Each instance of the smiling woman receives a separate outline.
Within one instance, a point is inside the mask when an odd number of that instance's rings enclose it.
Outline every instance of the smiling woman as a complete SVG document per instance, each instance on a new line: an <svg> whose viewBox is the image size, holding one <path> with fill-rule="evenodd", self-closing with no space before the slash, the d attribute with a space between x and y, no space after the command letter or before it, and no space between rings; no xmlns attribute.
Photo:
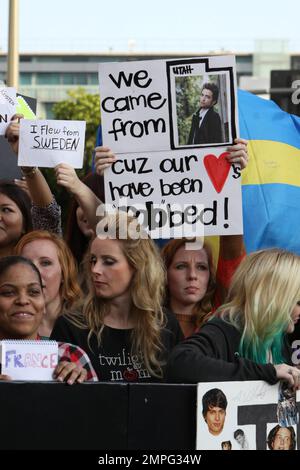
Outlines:
<svg viewBox="0 0 300 470"><path fill-rule="evenodd" d="M38 332L45 308L45 304L41 277L39 271L32 262L25 258L18 256L3 257L0 261L0 340L8 339L31 340L35 340L40 339ZM87 380L97 380L97 376L84 352L75 346L61 343L59 346L59 363L54 372L54 377L60 381L66 380L70 384ZM0 374L0 380L7 380L10 378Z"/></svg>
<svg viewBox="0 0 300 470"><path fill-rule="evenodd" d="M39 331L40 335L45 337L49 337L56 319L60 315L72 308L76 302L80 300L81 294L81 290L77 280L77 267L71 252L64 240L55 234L40 230L30 232L22 237L19 241L14 250L14 254L21 255L31 260L38 269L41 275L43 284L46 307L46 314L42 320Z"/></svg>

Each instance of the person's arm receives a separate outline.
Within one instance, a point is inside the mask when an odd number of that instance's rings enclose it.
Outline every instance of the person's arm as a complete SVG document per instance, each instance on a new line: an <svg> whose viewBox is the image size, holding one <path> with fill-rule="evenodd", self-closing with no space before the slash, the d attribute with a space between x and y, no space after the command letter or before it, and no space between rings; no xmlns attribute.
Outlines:
<svg viewBox="0 0 300 470"><path fill-rule="evenodd" d="M89 226L95 230L96 225L98 221L97 212L98 207L103 204L97 197L94 192L83 183L78 177L75 170L68 164L63 163L55 166L55 171L57 180L57 184L64 187L74 196L78 203L81 207L87 219Z"/></svg>
<svg viewBox="0 0 300 470"><path fill-rule="evenodd" d="M27 185L33 204L34 204L40 207L45 207L51 204L53 200L53 196L51 191L46 180L41 172L38 168L32 167L21 167L24 178L25 177ZM23 115L16 115L11 119L13 119L9 125L6 132L6 136L10 144L12 149L16 155L18 155L19 143L19 137L20 121L23 117Z"/></svg>
<svg viewBox="0 0 300 470"><path fill-rule="evenodd" d="M25 178L32 202L37 206L45 208L50 205L53 201L54 197L44 176L41 171L37 168L26 167L22 167L22 173Z"/></svg>
<svg viewBox="0 0 300 470"><path fill-rule="evenodd" d="M271 384L277 383L276 371L273 365L269 364L258 365L252 361L242 358L236 353L231 357L228 342L232 345L233 338L227 338L221 329L212 324L208 323L202 327L201 331L180 343L171 352L166 371L166 381L176 383L190 383L224 381L264 380ZM235 338L238 347L239 341Z"/></svg>
<svg viewBox="0 0 300 470"><path fill-rule="evenodd" d="M26 189L29 193L32 203L31 213L33 226L34 230L47 230L62 236L61 219L61 208L57 203L49 187L47 182L42 173L37 167L21 167L23 175L26 181ZM20 119L24 117L21 115L15 115L6 132L6 136L14 152L18 155L19 141L19 137ZM14 181L18 186L22 187L22 181Z"/></svg>
<svg viewBox="0 0 300 470"><path fill-rule="evenodd" d="M87 354L80 347L73 344L67 343L59 343L59 353L60 361L63 361L75 363L78 366L82 367L86 370L87 374L85 380L88 381L99 381L96 373Z"/></svg>
<svg viewBox="0 0 300 470"><path fill-rule="evenodd" d="M216 290L214 295L213 304L214 310L225 302L231 281L233 275L246 254L244 244L243 235L229 235L227 236L220 236L220 247L217 267L216 276Z"/></svg>
<svg viewBox="0 0 300 470"><path fill-rule="evenodd" d="M233 274L246 254L243 235L222 235L220 238L219 256L216 276L217 280L217 287L214 302L214 309L223 303L224 303ZM226 150L230 153L227 159L230 164L238 163L243 170L247 166L248 160L247 141L239 138L240 139L235 139L235 144Z"/></svg>

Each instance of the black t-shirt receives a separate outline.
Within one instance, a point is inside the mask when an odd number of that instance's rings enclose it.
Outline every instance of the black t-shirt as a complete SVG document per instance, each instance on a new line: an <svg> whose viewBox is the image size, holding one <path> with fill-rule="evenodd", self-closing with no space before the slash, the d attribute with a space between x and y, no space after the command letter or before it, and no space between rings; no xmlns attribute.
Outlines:
<svg viewBox="0 0 300 470"><path fill-rule="evenodd" d="M158 380L150 374L145 365L142 354L131 354L132 329L117 329L105 326L102 333L100 346L98 346L96 335L92 335L88 344L88 329L82 329L72 324L68 318L62 316L57 319L51 335L51 339L67 342L78 345L88 354L100 381L107 381L118 382L122 381L131 382L152 382ZM166 363L170 352L173 348L183 337L180 327L174 315L166 311L167 323L161 334L162 343L164 347L161 357L163 363Z"/></svg>

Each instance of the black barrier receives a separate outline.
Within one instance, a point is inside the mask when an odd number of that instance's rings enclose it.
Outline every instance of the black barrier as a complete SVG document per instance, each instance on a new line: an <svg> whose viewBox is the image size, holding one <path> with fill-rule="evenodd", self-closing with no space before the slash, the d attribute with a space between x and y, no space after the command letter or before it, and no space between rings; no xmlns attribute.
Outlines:
<svg viewBox="0 0 300 470"><path fill-rule="evenodd" d="M0 434L0 450L24 449L35 450L87 450L96 449L101 450L128 449L132 450L149 449L176 449L180 450L195 449L196 435L196 385L139 384L88 383L70 386L53 382L36 383L28 382L1 382L0 387L1 419Z"/></svg>
<svg viewBox="0 0 300 470"><path fill-rule="evenodd" d="M172 451L194 453L196 441L196 401L197 385L102 383L87 383L70 386L66 384L54 382L0 382L1 423L0 430L0 450L85 450ZM276 404L262 405L241 406L238 411L238 425L255 425L257 432L257 449L265 449L266 422L276 422ZM297 427L297 448L300 448L300 422Z"/></svg>
<svg viewBox="0 0 300 470"><path fill-rule="evenodd" d="M156 384L149 385L139 384L131 384L129 387L129 408L128 431L128 449L183 450L191 450L195 449L196 439L196 395L197 387L194 385L178 385Z"/></svg>
<svg viewBox="0 0 300 470"><path fill-rule="evenodd" d="M0 450L7 450L34 450L60 450L127 449L128 389L127 384L91 383L71 386L54 382L34 383L1 382L0 387L1 419L0 434Z"/></svg>

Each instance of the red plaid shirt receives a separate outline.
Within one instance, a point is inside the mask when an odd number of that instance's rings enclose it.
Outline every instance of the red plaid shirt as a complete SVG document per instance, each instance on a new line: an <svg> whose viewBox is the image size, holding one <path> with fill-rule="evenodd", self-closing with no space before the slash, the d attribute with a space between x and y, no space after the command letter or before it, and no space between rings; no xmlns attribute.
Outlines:
<svg viewBox="0 0 300 470"><path fill-rule="evenodd" d="M66 343L58 342L58 362L62 361L66 361L75 363L80 366L86 369L87 373L87 381L99 381L96 373L87 354L79 347L70 343Z"/></svg>

